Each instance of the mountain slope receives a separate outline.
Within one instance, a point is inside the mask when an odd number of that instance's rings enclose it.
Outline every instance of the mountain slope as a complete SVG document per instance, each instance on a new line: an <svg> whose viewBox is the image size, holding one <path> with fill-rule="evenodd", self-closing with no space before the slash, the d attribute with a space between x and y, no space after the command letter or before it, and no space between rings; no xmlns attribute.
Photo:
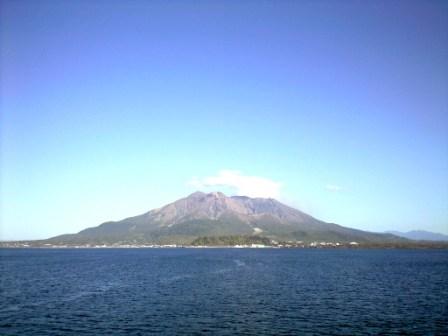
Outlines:
<svg viewBox="0 0 448 336"><path fill-rule="evenodd" d="M273 199L253 198L242 196L228 197L219 192L208 193L196 192L187 197L141 215L114 222L107 222L95 227L82 230L78 234L64 235L49 239L50 242L75 243L156 243L177 243L188 244L198 237L207 237L233 235L255 235L283 241L298 240L306 242L317 241L348 242L352 241L363 242L390 242L403 240L393 235L373 233L347 228L336 224L326 223L298 210L285 205Z"/></svg>
<svg viewBox="0 0 448 336"><path fill-rule="evenodd" d="M422 241L448 241L448 235L444 235L444 234L420 230L416 230L407 232L392 231L388 231L386 232L400 237L401 237L413 240Z"/></svg>

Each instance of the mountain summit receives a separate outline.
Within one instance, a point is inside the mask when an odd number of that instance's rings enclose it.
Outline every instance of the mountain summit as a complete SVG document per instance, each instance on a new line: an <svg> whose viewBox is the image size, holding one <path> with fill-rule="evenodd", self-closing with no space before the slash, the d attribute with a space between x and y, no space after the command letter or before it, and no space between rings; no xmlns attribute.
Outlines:
<svg viewBox="0 0 448 336"><path fill-rule="evenodd" d="M220 192L203 193L198 191L186 197L164 206L140 215L115 222L107 222L95 227L86 229L76 234L63 235L49 239L53 242L78 243L164 243L188 244L200 237L210 237L230 235L254 235L283 241L298 240L306 242L315 241L348 242L352 241L363 242L388 242L399 239L394 235L373 233L348 228L338 225L321 221L307 214L269 198L252 198L244 196L236 196L228 197Z"/></svg>

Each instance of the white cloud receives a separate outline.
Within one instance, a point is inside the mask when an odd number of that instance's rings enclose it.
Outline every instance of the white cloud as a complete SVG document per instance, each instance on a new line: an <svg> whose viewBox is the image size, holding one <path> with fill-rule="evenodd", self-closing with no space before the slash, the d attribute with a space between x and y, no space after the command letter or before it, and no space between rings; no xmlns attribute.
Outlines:
<svg viewBox="0 0 448 336"><path fill-rule="evenodd" d="M265 178L256 176L243 175L241 172L232 170L222 170L215 176L211 176L200 179L194 178L187 183L189 185L197 189L224 188L234 191L238 195L242 195L252 197L278 198L280 194L281 183Z"/></svg>
<svg viewBox="0 0 448 336"><path fill-rule="evenodd" d="M325 187L326 190L333 192L339 192L343 190L344 189L340 186L332 184L327 184Z"/></svg>

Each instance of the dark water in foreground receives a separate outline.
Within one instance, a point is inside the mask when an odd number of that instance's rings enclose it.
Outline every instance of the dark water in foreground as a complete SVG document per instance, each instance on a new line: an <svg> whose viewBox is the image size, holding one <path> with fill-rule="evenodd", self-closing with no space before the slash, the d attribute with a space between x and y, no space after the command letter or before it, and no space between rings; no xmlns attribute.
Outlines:
<svg viewBox="0 0 448 336"><path fill-rule="evenodd" d="M0 253L0 335L144 335L148 334L271 335L336 335L397 334L448 335L448 251L422 250L376 250L182 249L136 249L26 250L3 249Z"/></svg>

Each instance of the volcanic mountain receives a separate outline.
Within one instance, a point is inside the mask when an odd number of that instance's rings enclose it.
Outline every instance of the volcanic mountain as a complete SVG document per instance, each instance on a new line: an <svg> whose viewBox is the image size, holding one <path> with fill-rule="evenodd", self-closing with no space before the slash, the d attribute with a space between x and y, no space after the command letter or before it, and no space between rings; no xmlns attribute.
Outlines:
<svg viewBox="0 0 448 336"><path fill-rule="evenodd" d="M69 234L55 237L47 240L52 243L89 243L100 244L123 243L189 244L199 237L236 236L253 236L264 237L281 241L299 241L308 242L312 241L343 242L355 241L360 243L391 242L401 239L393 235L367 232L348 228L335 224L323 222L309 215L270 198L251 198L244 196L236 196L228 197L220 192L205 193L201 192L196 192L186 197L162 207L137 216L124 219L120 221L104 223L96 227L88 228L76 234Z"/></svg>

